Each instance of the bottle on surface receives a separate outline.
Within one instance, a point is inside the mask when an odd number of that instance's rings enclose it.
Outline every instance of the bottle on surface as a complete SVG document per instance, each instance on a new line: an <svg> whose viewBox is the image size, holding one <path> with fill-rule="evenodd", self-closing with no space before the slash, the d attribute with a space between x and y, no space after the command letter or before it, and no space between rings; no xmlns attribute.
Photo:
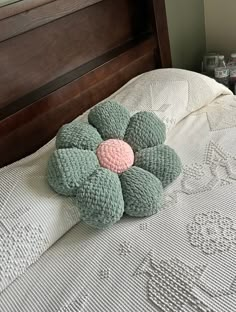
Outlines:
<svg viewBox="0 0 236 312"><path fill-rule="evenodd" d="M214 71L214 76L216 81L223 84L228 87L229 85L229 69L226 65L223 55L219 55L219 61L217 66Z"/></svg>
<svg viewBox="0 0 236 312"><path fill-rule="evenodd" d="M235 85L236 81L236 53L231 53L229 61L227 65L229 69L229 82L231 86Z"/></svg>

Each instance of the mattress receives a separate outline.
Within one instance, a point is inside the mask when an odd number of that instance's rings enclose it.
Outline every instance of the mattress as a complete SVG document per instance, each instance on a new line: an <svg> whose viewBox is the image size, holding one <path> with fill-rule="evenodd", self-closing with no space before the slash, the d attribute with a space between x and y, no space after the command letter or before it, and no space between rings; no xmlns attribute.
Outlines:
<svg viewBox="0 0 236 312"><path fill-rule="evenodd" d="M15 248L16 236L4 236L9 213L3 208L0 221L1 238L0 273L2 284L0 299L0 312L32 312L46 311L50 312L111 311L124 312L128 311L195 312L236 312L236 138L236 97L217 84L221 91L203 105L193 107L180 115L177 106L167 115L171 102L162 96L161 105L153 107L147 99L148 95L153 97L152 89L148 88L147 94L133 95L141 106L129 106L130 111L143 110L152 110L167 123L168 133L166 143L176 150L183 163L183 171L176 181L166 188L164 204L160 212L148 218L134 218L125 216L109 229L101 230L94 229L79 221L79 214L68 199L45 196L49 200L63 201L63 209L52 211L46 199L37 217L34 210L33 217L27 212L24 217L31 226L29 231L33 237L37 236L34 258L25 265L22 255L16 256L11 263L18 261L10 275L4 267L9 252ZM54 139L36 154L1 171L9 181L12 172L34 172L33 178L42 179L39 168L46 166L48 157L54 148ZM183 92L176 105L184 104L185 96L188 103L191 95L189 90L190 78L183 80L178 76L178 86ZM110 97L126 104L129 99L127 89L122 90ZM40 227L45 218L51 220L51 230L44 232ZM16 209L10 214L15 227L19 226ZM174 89L175 100L179 96L172 78L169 92ZM13 191L8 201L18 193ZM20 258L24 269L20 269ZM34 163L33 170L28 163ZM40 188L40 194L46 190ZM38 187L36 182L33 187Z"/></svg>

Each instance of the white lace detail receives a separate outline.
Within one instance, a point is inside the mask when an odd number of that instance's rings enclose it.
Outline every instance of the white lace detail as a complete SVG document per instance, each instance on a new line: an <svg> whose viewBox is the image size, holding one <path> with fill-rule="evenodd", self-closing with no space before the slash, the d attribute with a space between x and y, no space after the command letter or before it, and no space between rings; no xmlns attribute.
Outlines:
<svg viewBox="0 0 236 312"><path fill-rule="evenodd" d="M219 145L211 141L207 146L205 155L203 163L196 163L189 165L184 166L183 173L174 184L180 184L179 187L170 193L166 192L164 200L164 205L165 207L173 205L178 202L178 194L182 194L191 195L203 192L210 191L216 187L229 185L236 180L236 158L228 153Z"/></svg>
<svg viewBox="0 0 236 312"><path fill-rule="evenodd" d="M195 286L202 288L203 286L200 279L206 267L207 266L200 266L192 267L186 264L177 258L172 258L168 261L162 260L158 263L155 262L153 258L153 252L151 251L144 259L142 263L135 273L136 276L142 274L147 274L148 278L147 285L147 298L162 312L168 312L191 311L196 312L201 311L214 312L214 310L210 308L194 294L193 289Z"/></svg>
<svg viewBox="0 0 236 312"><path fill-rule="evenodd" d="M61 308L58 312L82 312L84 310L86 302L88 297L86 296L82 296L74 299L69 303Z"/></svg>
<svg viewBox="0 0 236 312"><path fill-rule="evenodd" d="M228 217L223 217L219 212L211 211L207 213L202 213L195 215L193 222L187 225L187 232L189 237L189 241L192 246L197 247L205 254L210 255L217 253L225 252L236 246L236 230L233 226L233 220Z"/></svg>
<svg viewBox="0 0 236 312"><path fill-rule="evenodd" d="M27 267L37 260L42 253L48 248L48 241L43 231L41 226L24 225L19 223L12 228L8 228L4 223L4 221L0 221L0 292L11 282L19 275L23 273Z"/></svg>

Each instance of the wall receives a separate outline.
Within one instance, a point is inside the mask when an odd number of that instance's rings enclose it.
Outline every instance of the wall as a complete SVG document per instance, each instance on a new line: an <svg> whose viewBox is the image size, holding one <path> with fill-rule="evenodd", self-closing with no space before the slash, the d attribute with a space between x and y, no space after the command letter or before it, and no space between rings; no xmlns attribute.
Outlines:
<svg viewBox="0 0 236 312"><path fill-rule="evenodd" d="M232 52L236 52L236 39L235 41L236 33L236 0L204 0L205 10L205 17L206 39L206 46L208 52L218 52L222 53L227 56Z"/></svg>
<svg viewBox="0 0 236 312"><path fill-rule="evenodd" d="M199 71L201 67L201 62L203 54L205 54L206 47L205 34L204 7L204 0L165 0L170 42L172 58L173 67L182 68ZM223 2L222 0L218 0Z"/></svg>

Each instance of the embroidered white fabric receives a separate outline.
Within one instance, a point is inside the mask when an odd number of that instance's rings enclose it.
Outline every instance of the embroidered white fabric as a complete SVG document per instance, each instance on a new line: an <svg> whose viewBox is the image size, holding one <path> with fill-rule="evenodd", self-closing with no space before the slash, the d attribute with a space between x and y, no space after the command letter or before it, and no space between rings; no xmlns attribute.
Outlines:
<svg viewBox="0 0 236 312"><path fill-rule="evenodd" d="M165 190L165 207L157 214L148 218L137 218L125 217L111 228L107 230L94 230L79 221L79 213L71 200L57 195L48 187L45 176L48 157L54 148L54 139L36 153L14 164L0 170L0 312L42 312L117 311L206 312L236 312L236 146L235 142L236 128L236 98L226 89L209 78L186 71L169 69L150 72L134 79L111 97L121 102L132 111L141 110L152 110L165 120L169 118L175 119L171 125L166 143L176 149L182 160L184 169L180 177ZM186 105L181 106L181 98Z"/></svg>

